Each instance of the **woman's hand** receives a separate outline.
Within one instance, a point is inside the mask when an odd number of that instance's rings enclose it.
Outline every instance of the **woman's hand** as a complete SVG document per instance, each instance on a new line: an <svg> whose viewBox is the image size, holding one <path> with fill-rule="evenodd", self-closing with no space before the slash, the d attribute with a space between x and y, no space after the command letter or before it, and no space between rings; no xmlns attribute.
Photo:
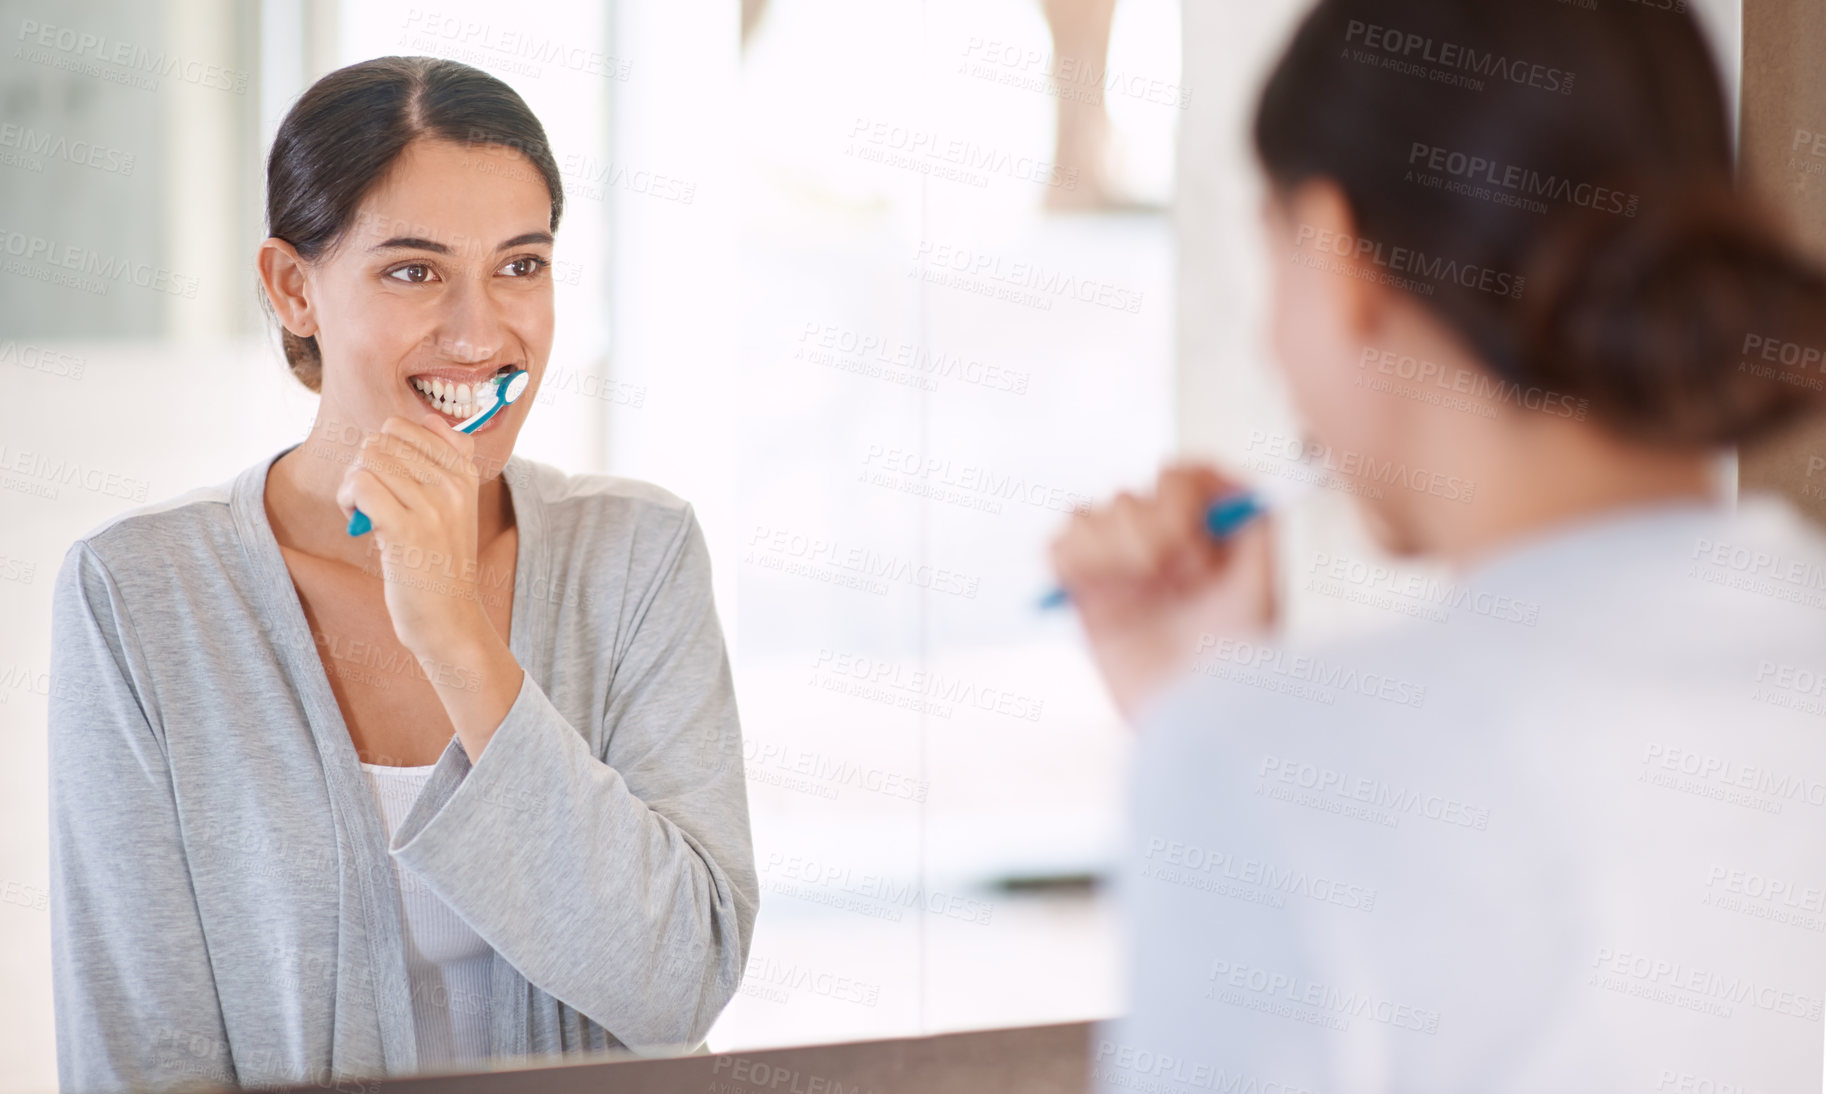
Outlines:
<svg viewBox="0 0 1826 1094"><path fill-rule="evenodd" d="M1272 591L1272 518L1260 515L1222 542L1205 530L1205 513L1211 503L1242 488L1208 466L1183 463L1168 466L1160 474L1153 496L1139 497L1125 491L1103 508L1079 511L1052 544L1051 555L1056 574L1078 611L1100 671L1124 717L1133 722L1148 699L1187 670L1212 637L1262 634L1273 625L1277 611Z"/></svg>
<svg viewBox="0 0 1826 1094"><path fill-rule="evenodd" d="M475 438L448 427L440 416L428 412L417 422L398 415L388 417L379 432L365 437L335 497L347 519L357 507L370 518L381 558L386 603L397 639L417 657L445 659L482 646L494 631L479 597L478 526L480 478L473 462Z"/></svg>
<svg viewBox="0 0 1826 1094"><path fill-rule="evenodd" d="M495 630L479 597L478 555L480 476L474 464L475 438L449 428L443 417L427 411L418 423L397 415L388 417L379 433L366 436L335 497L346 518L358 507L369 517L382 558L385 602L398 640L422 663L471 763L476 763L520 693L525 676L504 637Z"/></svg>

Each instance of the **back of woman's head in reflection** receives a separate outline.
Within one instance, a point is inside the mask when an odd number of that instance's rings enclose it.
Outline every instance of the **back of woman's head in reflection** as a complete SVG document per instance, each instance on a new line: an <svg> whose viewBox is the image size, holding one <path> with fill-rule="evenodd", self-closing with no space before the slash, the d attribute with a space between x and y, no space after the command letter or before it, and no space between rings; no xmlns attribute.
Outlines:
<svg viewBox="0 0 1826 1094"><path fill-rule="evenodd" d="M1582 453L1596 476L1608 462L1695 458L1779 430L1820 398L1826 330L1826 282L1734 184L1732 136L1719 71L1692 13L1621 2L1589 7L1547 0L1324 0L1305 18L1268 80L1255 117L1254 144L1269 181L1268 218L1276 245L1273 340L1309 436L1303 454L1352 473L1386 460L1425 470L1424 485L1359 491L1385 544L1399 551L1426 550L1426 513L1520 459L1539 460L1546 475L1558 454Z"/></svg>

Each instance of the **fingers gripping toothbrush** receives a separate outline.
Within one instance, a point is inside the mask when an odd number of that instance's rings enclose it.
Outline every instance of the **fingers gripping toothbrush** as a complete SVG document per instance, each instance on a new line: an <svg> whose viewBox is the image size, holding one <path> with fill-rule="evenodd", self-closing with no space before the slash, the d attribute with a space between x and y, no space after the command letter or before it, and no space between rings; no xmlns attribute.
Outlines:
<svg viewBox="0 0 1826 1094"><path fill-rule="evenodd" d="M1205 513L1204 530L1215 540L1221 541L1227 539L1253 520L1267 511L1267 505L1256 492L1244 491L1221 498L1210 504ZM1051 610L1064 607L1071 602L1070 594L1061 587L1055 587L1040 599L1038 606L1041 610Z"/></svg>
<svg viewBox="0 0 1826 1094"><path fill-rule="evenodd" d="M495 385L495 398L487 407L454 426L456 430L465 433L472 433L507 405L514 402L525 392L530 380L529 373L521 368L490 379ZM357 508L352 515L346 533L351 536L360 536L370 531L372 527L370 519Z"/></svg>
<svg viewBox="0 0 1826 1094"><path fill-rule="evenodd" d="M1218 498L1207 507L1203 523L1205 530L1213 540L1221 542L1230 538L1256 519L1271 512L1288 508L1321 485L1322 479L1298 479L1291 482L1268 482ZM1054 587L1039 600L1038 608L1043 611L1059 609L1071 604L1070 594L1062 587Z"/></svg>

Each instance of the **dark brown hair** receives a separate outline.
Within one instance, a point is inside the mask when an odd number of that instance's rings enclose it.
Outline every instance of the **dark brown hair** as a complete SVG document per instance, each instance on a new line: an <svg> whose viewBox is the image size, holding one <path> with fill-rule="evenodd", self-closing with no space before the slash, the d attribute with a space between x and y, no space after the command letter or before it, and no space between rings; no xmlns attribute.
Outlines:
<svg viewBox="0 0 1826 1094"><path fill-rule="evenodd" d="M490 74L460 62L428 57L386 56L347 66L319 78L293 105L277 131L267 163L267 232L291 244L306 261L315 261L335 248L348 230L362 201L412 140L423 138L502 145L522 152L544 180L551 198L550 231L556 232L564 205L561 179L541 124L516 91ZM315 337L299 337L281 328L282 347L293 374L313 392L321 389L322 360Z"/></svg>
<svg viewBox="0 0 1826 1094"><path fill-rule="evenodd" d="M1711 446L1746 441L1773 431L1816 404L1826 381L1817 364L1826 342L1826 276L1788 245L1767 210L1735 190L1728 111L1715 63L1693 14L1607 0L1588 6L1551 0L1322 0L1303 21L1266 85L1254 119L1254 146L1272 185L1282 194L1315 177L1336 181L1348 198L1359 239L1379 255L1395 247L1422 267L1498 272L1509 293L1447 275L1418 295L1502 381L1588 399L1593 416L1619 435L1652 445ZM1815 370L1763 369L1747 351L1770 344L1808 347Z"/></svg>

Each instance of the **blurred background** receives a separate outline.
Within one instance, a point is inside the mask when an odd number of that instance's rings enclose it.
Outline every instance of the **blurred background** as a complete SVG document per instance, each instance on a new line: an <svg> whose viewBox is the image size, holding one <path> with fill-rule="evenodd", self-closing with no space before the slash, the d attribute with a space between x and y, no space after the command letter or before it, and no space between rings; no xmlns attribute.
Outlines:
<svg viewBox="0 0 1826 1094"><path fill-rule="evenodd" d="M1074 506L1142 485L1176 452L1208 456L1254 479L1284 478L1261 438L1297 436L1262 341L1258 183L1245 136L1257 86L1304 3L1195 0L571 0L413 5L381 0L0 1L0 569L0 1092L54 1090L44 748L51 585L69 543L112 514L223 480L307 435L318 400L290 377L260 305L251 258L263 232L263 168L272 134L296 95L325 72L375 55L428 53L477 65L512 85L541 117L563 170L567 202L557 248L558 338L522 454L574 472L605 471L655 481L694 502L712 548L718 604L735 669L763 903L746 982L710 1036L716 1051L1104 1017L1123 1008L1113 922L1098 880L1119 836L1128 743L1066 613L1041 614L1046 545ZM1339 494L1313 490L1286 511L1282 567L1293 628L1311 633L1380 626L1426 609L1306 584L1319 557L1376 561ZM1735 94L1741 20L1736 0L1702 6Z"/></svg>

